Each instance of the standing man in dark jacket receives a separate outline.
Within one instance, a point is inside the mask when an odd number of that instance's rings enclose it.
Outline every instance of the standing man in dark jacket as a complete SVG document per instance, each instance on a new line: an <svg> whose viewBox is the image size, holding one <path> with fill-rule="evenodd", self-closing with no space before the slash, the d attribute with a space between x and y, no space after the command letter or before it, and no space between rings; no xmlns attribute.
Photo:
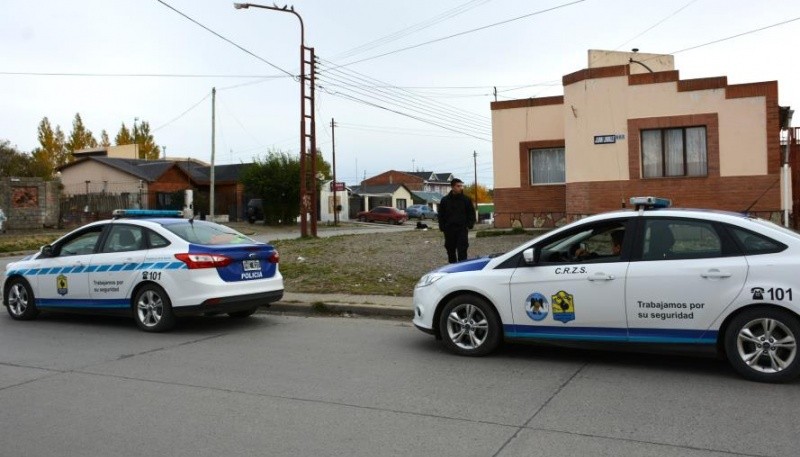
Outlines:
<svg viewBox="0 0 800 457"><path fill-rule="evenodd" d="M451 181L451 191L441 199L439 206L438 221L440 231L444 232L446 249L449 263L466 260L468 245L468 229L473 229L475 222L475 212L471 199L463 194L463 181L456 178Z"/></svg>

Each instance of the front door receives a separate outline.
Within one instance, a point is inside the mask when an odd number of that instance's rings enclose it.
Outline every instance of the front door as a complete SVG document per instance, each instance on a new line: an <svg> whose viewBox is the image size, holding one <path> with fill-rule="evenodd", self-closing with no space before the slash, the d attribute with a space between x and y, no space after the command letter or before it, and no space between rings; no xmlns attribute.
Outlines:
<svg viewBox="0 0 800 457"><path fill-rule="evenodd" d="M510 280L510 296L514 321L513 327L505 329L507 337L524 338L593 341L627 341L627 329L625 321L625 282L630 241L624 240L629 224L627 218L587 224L545 240L535 247L538 253L538 260L534 265L517 267Z"/></svg>
<svg viewBox="0 0 800 457"><path fill-rule="evenodd" d="M137 268L144 262L147 252L147 241L145 235L145 227L118 223L114 223L110 227L104 242L98 253L92 257L89 276L89 287L93 306L100 308L130 308L130 290L142 274Z"/></svg>
<svg viewBox="0 0 800 457"><path fill-rule="evenodd" d="M97 225L82 230L71 235L53 246L52 257L42 259L37 274L38 286L36 304L42 308L64 308L85 307L89 298L89 292L87 268L95 252L103 230L104 225Z"/></svg>

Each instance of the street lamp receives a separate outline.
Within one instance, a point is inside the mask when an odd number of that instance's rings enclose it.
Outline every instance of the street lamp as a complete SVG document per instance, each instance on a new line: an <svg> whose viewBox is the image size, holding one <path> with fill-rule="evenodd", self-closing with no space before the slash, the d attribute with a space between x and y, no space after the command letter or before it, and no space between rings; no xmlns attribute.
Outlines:
<svg viewBox="0 0 800 457"><path fill-rule="evenodd" d="M304 32L304 24L301 16L295 11L293 6L270 6L248 3L232 3L235 9L259 8L281 12L290 13L296 16L300 23L300 79L301 113L301 138L300 161L301 170L300 189L301 237L309 236L307 225L309 212L311 212L311 236L317 237L317 212L316 171L316 147L314 97L314 79L315 75L314 64L314 48L305 47ZM306 65L310 65L310 96L306 97ZM310 173L307 173L308 149L306 140L310 140L311 158ZM306 60L306 51L310 52L311 59ZM307 134L307 122L311 123L308 128L311 132ZM306 102L310 102L307 116Z"/></svg>

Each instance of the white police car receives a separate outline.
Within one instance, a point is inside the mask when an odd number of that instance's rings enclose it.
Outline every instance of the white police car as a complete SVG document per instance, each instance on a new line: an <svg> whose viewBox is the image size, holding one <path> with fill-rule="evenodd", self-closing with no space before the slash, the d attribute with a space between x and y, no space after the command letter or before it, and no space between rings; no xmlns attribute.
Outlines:
<svg viewBox="0 0 800 457"><path fill-rule="evenodd" d="M728 212L663 208L663 199L642 197L630 199L637 209L595 215L554 230L498 257L474 259L440 268L422 277L414 290L414 326L441 339L450 351L463 355L486 355L504 340L528 340L558 342L621 343L627 347L654 346L712 352L726 357L737 372L752 380L774 382L788 381L800 374L800 359L797 346L800 333L800 234L766 221Z"/></svg>
<svg viewBox="0 0 800 457"><path fill-rule="evenodd" d="M147 331L165 331L173 325L176 316L210 313L227 313L232 317L245 317L254 313L258 307L279 300L283 294L283 279L278 269L279 255L273 246L252 240L230 228L210 222L181 219L181 211L116 210L114 219L92 223L71 232L33 255L7 265L3 285L4 304L13 320L31 320L41 311L82 311L132 314L140 328Z"/></svg>

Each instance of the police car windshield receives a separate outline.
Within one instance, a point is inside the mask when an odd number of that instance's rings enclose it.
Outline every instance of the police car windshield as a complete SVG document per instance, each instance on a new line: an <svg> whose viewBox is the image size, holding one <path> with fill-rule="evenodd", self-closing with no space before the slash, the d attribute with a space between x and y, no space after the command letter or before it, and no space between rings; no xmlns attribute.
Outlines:
<svg viewBox="0 0 800 457"><path fill-rule="evenodd" d="M188 222L163 225L166 229L188 242L193 244L206 245L245 244L255 243L255 241L240 233L228 227L214 223L201 221L195 221L191 223Z"/></svg>

